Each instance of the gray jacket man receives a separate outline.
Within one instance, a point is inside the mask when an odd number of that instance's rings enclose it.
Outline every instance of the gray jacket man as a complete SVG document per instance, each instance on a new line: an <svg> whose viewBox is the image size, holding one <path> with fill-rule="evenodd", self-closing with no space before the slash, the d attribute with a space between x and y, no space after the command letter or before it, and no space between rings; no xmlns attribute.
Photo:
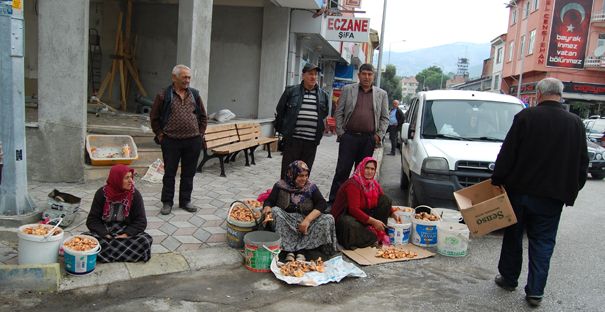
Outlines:
<svg viewBox="0 0 605 312"><path fill-rule="evenodd" d="M371 157L376 146L385 136L389 123L389 113L388 96L386 91L372 85L375 77L373 65L363 63L358 74L359 82L345 86L342 90L335 116L335 122L339 145L338 161L329 196L329 202L333 203L340 187L348 177L352 167L357 165L366 157Z"/></svg>

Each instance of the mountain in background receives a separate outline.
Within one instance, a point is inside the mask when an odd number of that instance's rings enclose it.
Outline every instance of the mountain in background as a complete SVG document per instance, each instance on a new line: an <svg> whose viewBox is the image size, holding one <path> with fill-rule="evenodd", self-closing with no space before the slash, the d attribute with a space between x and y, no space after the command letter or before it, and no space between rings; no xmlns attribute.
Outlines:
<svg viewBox="0 0 605 312"><path fill-rule="evenodd" d="M462 42L455 43L405 52L391 52L390 59L390 63L397 67L397 75L402 76L414 76L423 70L436 64L443 66L445 74L457 72L457 66L458 58L463 58L465 57L469 59L469 66L468 70L470 78L479 78L482 72L484 60L490 58L491 44L489 43L481 44ZM385 67L389 62L389 51L383 51L382 63ZM374 57L374 64L378 64L378 51L376 51Z"/></svg>

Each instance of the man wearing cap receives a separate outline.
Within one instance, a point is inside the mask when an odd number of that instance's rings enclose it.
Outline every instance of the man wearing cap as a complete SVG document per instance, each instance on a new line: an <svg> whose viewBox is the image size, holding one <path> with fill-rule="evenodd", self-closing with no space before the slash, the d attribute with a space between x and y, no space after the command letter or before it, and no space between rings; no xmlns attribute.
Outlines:
<svg viewBox="0 0 605 312"><path fill-rule="evenodd" d="M288 165L296 160L300 160L306 163L311 170L312 168L316 153L317 148L323 135L325 128L324 122L328 112L328 93L317 85L318 78L318 74L322 70L317 66L307 62L302 71L303 80L300 85L290 86L286 88L279 101L276 108L276 115L275 128L277 132L281 133L284 141L284 146L281 170L281 179L285 179L285 170Z"/></svg>
<svg viewBox="0 0 605 312"><path fill-rule="evenodd" d="M375 77L374 68L371 64L363 64L360 68L358 73L359 83L350 84L343 87L335 117L335 124L339 145L338 160L329 196L329 203L333 203L340 187L348 178L352 168L356 167L365 157L372 157L375 146L383 139L390 121L389 115L388 96L385 90L372 85Z"/></svg>

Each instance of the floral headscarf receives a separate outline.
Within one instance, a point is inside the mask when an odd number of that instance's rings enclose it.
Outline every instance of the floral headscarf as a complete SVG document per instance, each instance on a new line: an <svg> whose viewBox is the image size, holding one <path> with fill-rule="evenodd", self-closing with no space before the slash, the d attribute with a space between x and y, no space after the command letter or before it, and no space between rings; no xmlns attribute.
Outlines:
<svg viewBox="0 0 605 312"><path fill-rule="evenodd" d="M364 175L365 166L369 162L374 162L377 166L377 161L371 157L366 157L360 162L355 171L353 175L355 179L362 187L363 192L368 202L368 206L370 209L376 206L378 201L379 193L379 189L378 182L374 179L374 175L371 179L366 179Z"/></svg>
<svg viewBox="0 0 605 312"><path fill-rule="evenodd" d="M301 187L296 184L296 180L299 174L304 171L310 171L309 167L303 161L297 160L288 165L286 169L286 175L285 179L277 182L274 187L287 191L291 194L291 202L296 205L300 205L303 201L311 196L313 192L317 189L317 185L313 183L308 181L305 185Z"/></svg>
<svg viewBox="0 0 605 312"><path fill-rule="evenodd" d="M106 219L110 213L110 204L121 203L125 206L124 217L128 217L130 210L135 187L133 182L131 190L123 190L123 182L124 178L128 172L134 173L133 169L121 164L119 164L112 167L106 184L103 188L106 201L104 206L102 219Z"/></svg>

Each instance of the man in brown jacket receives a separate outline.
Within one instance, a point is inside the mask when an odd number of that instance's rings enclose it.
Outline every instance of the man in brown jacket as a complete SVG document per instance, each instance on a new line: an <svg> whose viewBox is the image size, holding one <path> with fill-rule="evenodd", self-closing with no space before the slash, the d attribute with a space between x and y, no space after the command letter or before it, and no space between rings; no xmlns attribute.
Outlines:
<svg viewBox="0 0 605 312"><path fill-rule="evenodd" d="M161 213L165 215L170 213L174 202L175 178L180 160L181 166L181 179L179 193L179 207L189 212L195 213L197 209L191 202L191 195L193 187L193 181L202 145L202 138L207 126L207 115L198 91L189 87L191 76L189 67L182 65L178 65L173 68L172 74L173 84L161 90L157 95L150 113L150 117L152 129L156 136L156 143L161 145L164 163L163 187L161 197L163 205Z"/></svg>

